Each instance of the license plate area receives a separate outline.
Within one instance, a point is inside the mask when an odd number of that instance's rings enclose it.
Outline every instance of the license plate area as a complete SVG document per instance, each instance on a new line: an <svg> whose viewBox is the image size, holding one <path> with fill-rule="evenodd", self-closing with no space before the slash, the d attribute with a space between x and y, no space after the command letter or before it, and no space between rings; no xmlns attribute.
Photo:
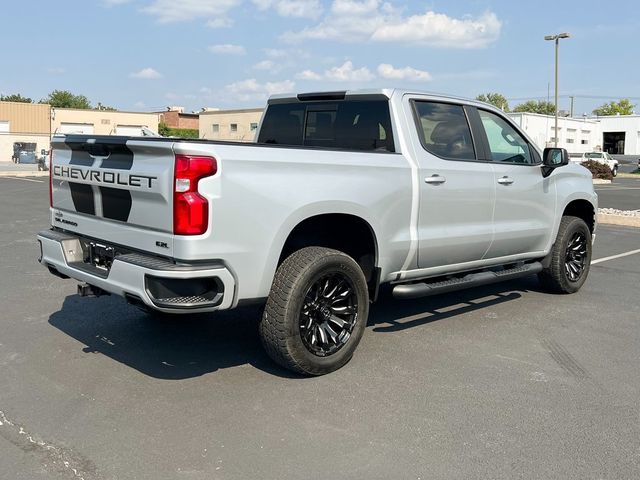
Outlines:
<svg viewBox="0 0 640 480"><path fill-rule="evenodd" d="M113 247L94 242L88 242L84 245L86 246L85 251L84 263L91 265L104 272L109 272L115 256L115 250Z"/></svg>

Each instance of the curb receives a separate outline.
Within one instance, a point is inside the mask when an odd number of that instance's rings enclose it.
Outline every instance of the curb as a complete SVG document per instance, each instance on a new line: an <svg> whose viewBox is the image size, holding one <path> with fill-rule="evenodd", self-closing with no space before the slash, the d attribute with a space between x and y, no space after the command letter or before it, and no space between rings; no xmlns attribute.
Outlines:
<svg viewBox="0 0 640 480"><path fill-rule="evenodd" d="M617 215L598 213L598 223L605 224L625 226L640 228L640 217L627 216L621 215Z"/></svg>
<svg viewBox="0 0 640 480"><path fill-rule="evenodd" d="M49 172L37 171L5 171L0 173L0 177L36 177L49 176Z"/></svg>
<svg viewBox="0 0 640 480"><path fill-rule="evenodd" d="M594 185L601 184L611 184L612 182L611 180L607 180L595 178L592 179Z"/></svg>

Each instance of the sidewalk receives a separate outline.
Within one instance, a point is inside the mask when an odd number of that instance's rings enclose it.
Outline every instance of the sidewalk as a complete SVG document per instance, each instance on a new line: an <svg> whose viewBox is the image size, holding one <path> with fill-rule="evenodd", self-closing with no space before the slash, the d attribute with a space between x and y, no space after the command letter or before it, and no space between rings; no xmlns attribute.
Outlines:
<svg viewBox="0 0 640 480"><path fill-rule="evenodd" d="M38 171L38 164L16 164L11 161L0 161L0 177L5 177L10 176L15 177L48 176L50 172L46 171Z"/></svg>

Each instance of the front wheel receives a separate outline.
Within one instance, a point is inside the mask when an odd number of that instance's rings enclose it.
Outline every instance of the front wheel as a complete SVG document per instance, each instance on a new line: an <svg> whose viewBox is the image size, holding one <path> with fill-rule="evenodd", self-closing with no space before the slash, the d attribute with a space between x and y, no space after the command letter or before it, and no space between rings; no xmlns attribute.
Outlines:
<svg viewBox="0 0 640 480"><path fill-rule="evenodd" d="M618 166L615 166L612 170L612 176L615 177L617 176L618 170Z"/></svg>
<svg viewBox="0 0 640 480"><path fill-rule="evenodd" d="M259 327L261 341L268 355L281 366L305 375L322 375L339 369L349 361L360 341L367 323L369 300L367 284L360 266L349 256L339 251L321 247L307 247L295 252L284 261L277 270Z"/></svg>
<svg viewBox="0 0 640 480"><path fill-rule="evenodd" d="M573 293L578 291L585 282L589 272L592 253L592 239L591 232L583 219L571 216L564 216L561 221L557 237L550 253L551 259L549 266L539 274L539 279L545 288L556 293Z"/></svg>

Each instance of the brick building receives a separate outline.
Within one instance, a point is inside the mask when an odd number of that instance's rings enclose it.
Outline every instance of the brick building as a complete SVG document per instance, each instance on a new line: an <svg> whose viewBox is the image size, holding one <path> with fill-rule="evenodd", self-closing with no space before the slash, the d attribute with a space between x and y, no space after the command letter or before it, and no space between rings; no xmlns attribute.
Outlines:
<svg viewBox="0 0 640 480"><path fill-rule="evenodd" d="M161 123L165 123L169 128L190 129L199 130L199 114L195 113L184 113L184 107L168 107L167 111L157 112L159 115Z"/></svg>

